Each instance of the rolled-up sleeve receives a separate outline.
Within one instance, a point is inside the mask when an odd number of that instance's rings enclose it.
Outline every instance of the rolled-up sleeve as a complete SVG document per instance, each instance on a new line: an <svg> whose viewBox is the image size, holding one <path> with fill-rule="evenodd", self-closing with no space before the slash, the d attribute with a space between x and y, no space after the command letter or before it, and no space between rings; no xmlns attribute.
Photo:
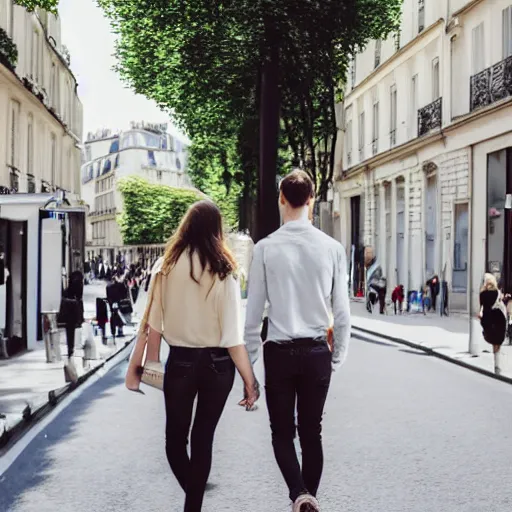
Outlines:
<svg viewBox="0 0 512 512"><path fill-rule="evenodd" d="M254 364L257 360L261 343L261 329L262 319L267 298L267 289L264 262L264 250L261 242L259 242L254 249L252 262L249 275L248 286L248 299L246 311L246 319L244 337L251 362Z"/></svg>
<svg viewBox="0 0 512 512"><path fill-rule="evenodd" d="M336 253L336 259L334 267L333 285L332 298L334 342L332 359L334 371L339 369L345 361L347 356L351 332L350 308L348 292L346 254L341 246Z"/></svg>
<svg viewBox="0 0 512 512"><path fill-rule="evenodd" d="M242 333L241 310L241 293L239 283L233 275L229 275L222 283L222 289L217 300L219 300L218 307L219 316L221 331L221 336L220 347L224 348L228 348L244 344Z"/></svg>
<svg viewBox="0 0 512 512"><path fill-rule="evenodd" d="M162 289L162 277L159 273L152 277L148 294L148 301L151 300L150 308L148 318L148 323L151 328L163 335L163 312Z"/></svg>

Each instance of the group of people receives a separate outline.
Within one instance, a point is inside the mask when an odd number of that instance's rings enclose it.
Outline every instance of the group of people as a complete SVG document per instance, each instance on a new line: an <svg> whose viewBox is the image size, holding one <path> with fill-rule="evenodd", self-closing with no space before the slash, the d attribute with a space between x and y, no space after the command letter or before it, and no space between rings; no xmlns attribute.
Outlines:
<svg viewBox="0 0 512 512"><path fill-rule="evenodd" d="M333 371L338 371L346 359L350 336L350 313L348 292L346 255L342 245L312 226L311 221L315 186L304 171L294 171L280 182L279 206L283 224L278 230L255 245L249 279L245 331L240 324L241 298L237 264L224 239L221 214L215 203L205 200L192 205L168 244L165 254L154 267L144 316L126 375L126 387L139 392L143 364L158 361L162 337L170 346L163 384L166 415L166 454L170 466L185 494L184 512L201 512L212 461L212 447L216 428L233 385L236 367L244 381L244 397L239 404L250 411L259 397L259 385L253 370L263 345L266 397L274 454L285 481L294 512L318 512L320 507L317 497L324 463L321 437L323 412ZM294 442L298 430L302 450L302 464L300 464ZM191 446L189 455L187 447L191 425Z"/></svg>
<svg viewBox="0 0 512 512"><path fill-rule="evenodd" d="M374 253L373 248L369 246L365 248L364 258L366 270L366 282L367 286L366 303L367 312L372 313L375 305L378 304L380 314L386 314L387 280L383 272L382 267ZM435 275L428 279L423 287L419 292L411 290L407 292L407 304L406 309L408 313L416 303L424 314L425 313L432 310L436 313L438 304L438 298L441 293L442 299L441 314L447 315L448 307L448 291L446 282L441 282L438 276ZM406 296L403 284L399 284L392 290L391 297L391 301L393 305L395 315L403 313Z"/></svg>

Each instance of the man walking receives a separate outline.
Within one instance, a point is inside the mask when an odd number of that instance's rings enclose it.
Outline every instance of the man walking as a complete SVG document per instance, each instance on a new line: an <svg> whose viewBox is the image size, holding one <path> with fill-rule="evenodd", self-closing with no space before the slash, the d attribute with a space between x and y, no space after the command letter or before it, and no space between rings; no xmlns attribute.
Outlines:
<svg viewBox="0 0 512 512"><path fill-rule="evenodd" d="M268 300L268 332L264 350L266 397L270 420L275 457L289 489L294 512L315 512L320 509L316 496L323 469L323 454L321 436L321 422L332 371L340 368L346 358L350 334L350 314L348 293L346 257L343 246L311 225L309 215L314 199L313 183L304 171L294 171L283 179L280 185L279 206L284 226L255 245L249 280L245 338L253 364L258 356L262 315ZM297 408L298 431L302 450L302 469L299 463L294 444L296 429L295 413ZM327 333L331 326L331 317L334 321L334 336L332 352L327 341Z"/></svg>

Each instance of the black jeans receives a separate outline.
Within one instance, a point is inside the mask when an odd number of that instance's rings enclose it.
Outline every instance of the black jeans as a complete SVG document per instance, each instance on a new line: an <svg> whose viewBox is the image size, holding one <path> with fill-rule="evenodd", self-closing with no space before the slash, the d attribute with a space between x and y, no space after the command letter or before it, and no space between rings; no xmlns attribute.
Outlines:
<svg viewBox="0 0 512 512"><path fill-rule="evenodd" d="M332 356L326 342L307 339L281 344L270 342L264 345L264 357L266 376L266 397L270 420L273 446L276 459L288 487L290 499L294 502L300 494L307 492L316 497L323 469L323 454L321 433L322 429L321 423L332 372L331 362ZM294 443L296 432L295 412L297 408L298 416L298 430L302 452L302 470L299 463Z"/></svg>
<svg viewBox="0 0 512 512"><path fill-rule="evenodd" d="M72 325L66 325L65 331L66 333L66 340L67 344L68 358L72 357L74 355L75 345L75 334L76 326Z"/></svg>
<svg viewBox="0 0 512 512"><path fill-rule="evenodd" d="M227 349L213 348L193 348L171 347L165 373L164 386L166 413L166 453L171 469L186 494L184 512L197 512L201 511L206 486L211 467L214 434L234 382L235 368ZM191 435L190 458L187 451L187 447L192 419L193 405L197 394L197 405Z"/></svg>

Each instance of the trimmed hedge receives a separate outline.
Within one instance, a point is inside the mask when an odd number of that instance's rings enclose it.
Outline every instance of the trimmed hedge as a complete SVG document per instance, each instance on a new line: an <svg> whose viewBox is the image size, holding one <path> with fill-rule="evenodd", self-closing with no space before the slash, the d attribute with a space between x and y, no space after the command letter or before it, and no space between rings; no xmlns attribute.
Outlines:
<svg viewBox="0 0 512 512"><path fill-rule="evenodd" d="M130 177L120 180L119 186L124 202L124 211L118 216L118 220L123 238L124 244L129 245L154 244L165 243L177 228L183 216L191 204L205 198L199 191L173 188L169 186L153 184L139 177Z"/></svg>

